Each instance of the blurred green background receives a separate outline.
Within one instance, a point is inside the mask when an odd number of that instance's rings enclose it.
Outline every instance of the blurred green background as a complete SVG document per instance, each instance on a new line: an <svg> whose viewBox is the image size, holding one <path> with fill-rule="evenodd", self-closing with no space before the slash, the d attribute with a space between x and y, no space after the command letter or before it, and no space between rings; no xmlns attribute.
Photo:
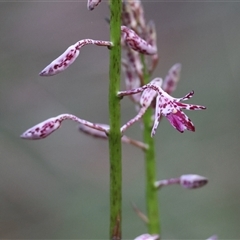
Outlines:
<svg viewBox="0 0 240 240"><path fill-rule="evenodd" d="M83 48L77 61L65 72L50 78L42 78L37 75L45 66L58 56L70 45L83 38L109 40L108 26L104 20L109 14L106 2L101 3L93 12L86 11L86 1L20 2L0 3L0 75L1 79L0 102L0 239L107 239L109 222L109 182L108 143L103 140L97 140L78 132L76 124L71 122L64 123L61 129L46 139L39 141L25 141L19 138L20 134L30 127L48 118L67 112L94 122L108 123L108 53L107 49L89 45ZM155 136L156 142L158 165L157 174L159 179L174 177L189 173L195 173L208 177L210 182L202 189L189 191L174 186L161 190L160 197L162 235L163 239L204 239L216 233L222 239L240 239L240 181L239 174L240 170L239 147L240 131L239 127L240 117L239 108L240 96L239 92L240 60L240 2L180 2L144 1L146 19L154 19L157 28L160 62L154 76L164 77L171 66L178 61L183 65L180 83L174 95L179 98L194 88L196 94L190 102L207 106L207 111L186 112L196 125L196 133L186 132L182 134L173 129L165 118L161 123ZM130 201L135 202L139 208L145 211L144 188L144 165L142 152L134 147L123 145L123 239L131 239L147 231L145 227L132 210ZM134 105L126 98L122 102L122 124L135 115ZM142 134L138 124L127 131L127 135L140 140Z"/></svg>

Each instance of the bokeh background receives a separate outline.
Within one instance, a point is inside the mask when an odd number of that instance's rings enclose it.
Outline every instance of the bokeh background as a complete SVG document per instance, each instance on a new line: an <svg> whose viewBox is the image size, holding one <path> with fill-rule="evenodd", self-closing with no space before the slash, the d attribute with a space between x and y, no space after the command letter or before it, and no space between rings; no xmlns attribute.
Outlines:
<svg viewBox="0 0 240 240"><path fill-rule="evenodd" d="M0 146L0 239L107 239L109 222L109 182L108 143L79 133L75 123L65 122L60 130L44 140L30 141L20 139L19 135L28 128L48 118L67 112L94 122L108 123L108 49L90 45L83 48L77 61L65 72L50 78L42 78L37 75L45 66L58 56L70 45L83 38L88 38L109 40L109 30L104 18L109 15L106 0L92 12L86 10L86 1L12 1L0 3ZM178 62L182 63L182 73L178 88L174 95L179 98L194 88L196 94L190 102L207 106L207 110L199 112L187 112L197 128L195 133L189 132L181 134L172 128L164 118L155 136L158 162L157 173L159 179L174 177L189 173L195 173L208 177L210 182L207 186L201 189L188 191L174 186L164 189L159 193L163 239L204 239L216 233L220 239L240 239L240 176L239 142L240 136L239 121L240 81L240 2L227 2L144 1L146 19L154 19L157 28L160 62L154 76L164 77L171 66ZM147 231L144 225L133 212L130 203L132 201L145 212L144 187L144 164L142 151L131 146L123 145L123 239L131 239ZM126 98L122 103L122 124L135 115L134 105ZM127 131L127 135L140 140L143 136L137 124Z"/></svg>

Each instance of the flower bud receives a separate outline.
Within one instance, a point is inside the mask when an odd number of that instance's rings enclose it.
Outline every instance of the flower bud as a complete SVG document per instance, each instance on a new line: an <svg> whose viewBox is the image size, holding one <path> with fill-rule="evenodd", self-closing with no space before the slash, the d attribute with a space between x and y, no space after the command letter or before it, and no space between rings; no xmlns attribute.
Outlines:
<svg viewBox="0 0 240 240"><path fill-rule="evenodd" d="M52 76L56 74L65 70L66 69L75 61L79 54L79 50L74 46L76 45L71 45L73 46L68 47L66 51L57 58L54 60L39 73L40 76Z"/></svg>
<svg viewBox="0 0 240 240"><path fill-rule="evenodd" d="M134 239L135 240L158 240L159 239L159 235L155 234L151 235L147 233L145 234L143 234Z"/></svg>
<svg viewBox="0 0 240 240"><path fill-rule="evenodd" d="M152 55L157 53L157 48L154 46L152 46L139 36L132 30L125 26L121 26L121 30L122 32L123 38L128 46L134 50L147 55Z"/></svg>
<svg viewBox="0 0 240 240"><path fill-rule="evenodd" d="M202 176L192 174L188 174L186 175L182 175L180 178L180 184L183 188L192 189L198 188L202 187L208 183L208 179Z"/></svg>
<svg viewBox="0 0 240 240"><path fill-rule="evenodd" d="M180 78L181 66L181 65L182 64L178 63L174 65L173 65L170 69L163 82L163 84L162 89L169 94L172 94L173 91L175 91L177 84Z"/></svg>
<svg viewBox="0 0 240 240"><path fill-rule="evenodd" d="M24 132L20 137L25 139L36 140L45 138L59 128L63 120L71 120L79 123L84 125L89 128L95 129L96 131L100 131L105 133L106 135L109 129L101 125L90 122L86 120L82 119L79 118L74 115L66 113L67 114L62 114L52 118L46 120L38 124Z"/></svg>
<svg viewBox="0 0 240 240"><path fill-rule="evenodd" d="M86 45L93 44L93 45L102 46L107 46L109 49L112 45L112 42L99 40L88 39L85 39L81 40L67 48L67 50L57 58L54 60L38 74L41 76L52 76L57 74L65 70L75 61L78 56L80 52L80 48Z"/></svg>
<svg viewBox="0 0 240 240"><path fill-rule="evenodd" d="M102 0L88 0L87 6L88 10L92 11L101 1Z"/></svg>
<svg viewBox="0 0 240 240"><path fill-rule="evenodd" d="M48 119L34 126L23 133L20 137L24 139L36 140L45 138L48 136L60 127L61 123L61 122L58 117L54 117L49 119Z"/></svg>

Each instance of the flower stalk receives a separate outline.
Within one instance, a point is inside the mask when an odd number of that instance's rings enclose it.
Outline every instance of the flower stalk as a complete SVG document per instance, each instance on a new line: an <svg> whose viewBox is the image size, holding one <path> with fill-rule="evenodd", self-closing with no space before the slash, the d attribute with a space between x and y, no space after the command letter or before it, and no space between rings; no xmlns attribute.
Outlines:
<svg viewBox="0 0 240 240"><path fill-rule="evenodd" d="M120 100L117 96L120 87L121 57L121 16L122 0L110 0L110 39L113 44L113 46L110 52L109 80L109 108L110 128L108 137L109 141L109 148L110 170L110 239L115 240L121 240L121 224L122 212L121 208L122 202L122 173L121 150L121 142L120 121L121 117L120 112Z"/></svg>

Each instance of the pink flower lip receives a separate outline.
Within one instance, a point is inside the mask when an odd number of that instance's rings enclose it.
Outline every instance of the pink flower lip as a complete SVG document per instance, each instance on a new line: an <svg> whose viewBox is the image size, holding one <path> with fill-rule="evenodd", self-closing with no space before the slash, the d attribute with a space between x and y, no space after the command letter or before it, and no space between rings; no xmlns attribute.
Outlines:
<svg viewBox="0 0 240 240"><path fill-rule="evenodd" d="M180 132L183 133L186 129L190 131L195 131L195 127L191 121L186 115L186 114L179 110L177 110L167 115L166 116L166 117L173 127Z"/></svg>

